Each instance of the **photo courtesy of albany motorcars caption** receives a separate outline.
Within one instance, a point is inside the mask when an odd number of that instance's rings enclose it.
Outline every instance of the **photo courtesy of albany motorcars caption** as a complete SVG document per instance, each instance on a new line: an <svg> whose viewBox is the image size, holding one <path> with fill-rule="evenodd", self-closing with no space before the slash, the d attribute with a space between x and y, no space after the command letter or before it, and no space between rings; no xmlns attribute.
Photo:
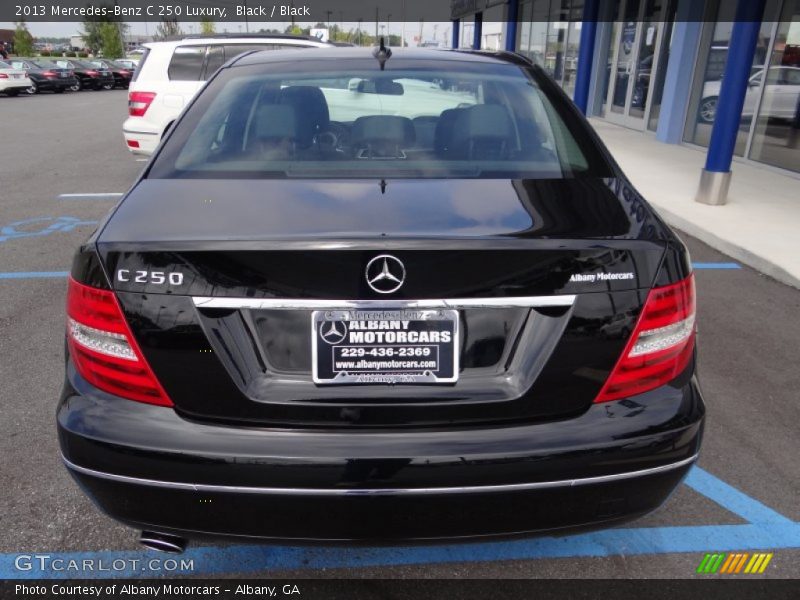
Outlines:
<svg viewBox="0 0 800 600"><path fill-rule="evenodd" d="M647 513L663 503L698 458L705 411L696 375L694 278L686 248L631 186L578 110L542 70L516 54L423 49L322 48L248 53L235 58L214 75L167 134L140 178L76 255L68 283L66 380L56 419L66 468L103 512L139 531L148 546L180 550L188 539L210 536L307 541L389 542L541 534L611 526Z"/></svg>

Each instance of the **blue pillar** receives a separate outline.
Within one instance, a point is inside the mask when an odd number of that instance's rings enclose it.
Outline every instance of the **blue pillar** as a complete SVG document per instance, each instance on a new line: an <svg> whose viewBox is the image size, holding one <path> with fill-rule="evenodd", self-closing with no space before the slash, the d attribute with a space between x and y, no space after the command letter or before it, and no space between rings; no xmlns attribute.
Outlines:
<svg viewBox="0 0 800 600"><path fill-rule="evenodd" d="M741 119L741 114L747 89L764 7L765 0L738 0L734 26L733 26L725 68L723 74L714 122L705 165L696 200L708 204L725 204L730 181L730 169Z"/></svg>
<svg viewBox="0 0 800 600"><path fill-rule="evenodd" d="M727 172L730 168L740 123L742 110L749 81L765 0L739 0L736 13L736 21L733 26L725 68L722 80L706 163L706 171Z"/></svg>
<svg viewBox="0 0 800 600"><path fill-rule="evenodd" d="M482 31L482 12L479 12L474 15L474 22L473 43L472 45L473 49L480 49L481 45Z"/></svg>
<svg viewBox="0 0 800 600"><path fill-rule="evenodd" d="M594 53L595 36L596 36L599 0L585 0L579 45L578 64L574 93L574 102L585 116L587 110L592 69L592 60Z"/></svg>
<svg viewBox="0 0 800 600"><path fill-rule="evenodd" d="M455 19L451 21L452 27L452 36L451 47L455 49L459 48L459 38L460 30L459 32L460 24L460 19Z"/></svg>
<svg viewBox="0 0 800 600"><path fill-rule="evenodd" d="M506 22L505 50L512 52L516 51L516 45L518 18L519 0L508 0L508 8Z"/></svg>
<svg viewBox="0 0 800 600"><path fill-rule="evenodd" d="M679 0L673 26L672 40L664 83L662 100L656 132L656 139L661 142L677 144L682 141L688 106L690 101L694 69L702 32L702 24L704 4L695 0ZM695 119L697 115L689 115L689 119Z"/></svg>

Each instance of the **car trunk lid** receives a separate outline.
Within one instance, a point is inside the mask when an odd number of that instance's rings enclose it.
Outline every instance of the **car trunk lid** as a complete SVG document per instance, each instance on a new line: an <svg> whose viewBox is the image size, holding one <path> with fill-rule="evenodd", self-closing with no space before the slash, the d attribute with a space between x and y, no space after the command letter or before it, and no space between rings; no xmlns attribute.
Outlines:
<svg viewBox="0 0 800 600"><path fill-rule="evenodd" d="M171 181L144 180L121 204L98 238L98 248L138 343L179 411L196 418L290 426L384 427L465 424L565 417L589 407L623 349L664 253L658 222L645 211L627 210L618 180L510 181L506 180L420 181L269 181ZM457 382L400 385L318 385L312 378L312 321L315 311L348 309L383 310L426 308L455 311L459 332ZM371 288L365 272L371 260L387 254L403 263L406 276L399 290L387 295Z"/></svg>

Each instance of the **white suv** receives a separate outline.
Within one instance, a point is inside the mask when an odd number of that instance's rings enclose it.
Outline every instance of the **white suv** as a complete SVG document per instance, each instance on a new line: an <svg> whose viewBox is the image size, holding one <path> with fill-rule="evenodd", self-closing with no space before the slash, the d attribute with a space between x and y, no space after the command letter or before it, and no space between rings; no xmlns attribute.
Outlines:
<svg viewBox="0 0 800 600"><path fill-rule="evenodd" d="M157 146L163 134L212 74L227 61L242 53L254 50L269 50L323 47L331 46L313 37L270 35L266 36L238 36L188 37L179 41L157 42L145 44L145 49L129 88L128 99L129 118L123 123L123 132L129 151L138 154L151 154Z"/></svg>

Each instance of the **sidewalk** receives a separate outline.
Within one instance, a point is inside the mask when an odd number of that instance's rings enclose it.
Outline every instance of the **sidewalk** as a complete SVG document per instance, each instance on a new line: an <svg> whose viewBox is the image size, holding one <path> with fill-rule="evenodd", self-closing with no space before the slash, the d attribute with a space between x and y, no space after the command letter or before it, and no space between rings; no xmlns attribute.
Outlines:
<svg viewBox="0 0 800 600"><path fill-rule="evenodd" d="M732 179L727 205L713 206L696 203L694 199L705 158L704 149L657 142L653 136L611 124L601 119L591 119L591 123L639 192L650 202L670 225L695 237L741 262L794 287L800 288L800 180L756 165L734 162Z"/></svg>

